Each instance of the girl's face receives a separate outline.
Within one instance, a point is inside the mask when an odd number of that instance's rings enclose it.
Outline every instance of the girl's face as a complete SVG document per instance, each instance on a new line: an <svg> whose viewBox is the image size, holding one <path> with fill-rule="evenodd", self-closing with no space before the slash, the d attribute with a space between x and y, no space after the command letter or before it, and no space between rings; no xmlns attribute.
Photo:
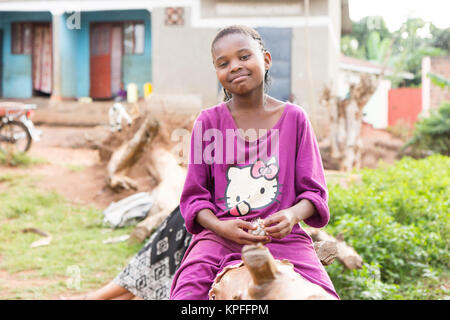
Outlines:
<svg viewBox="0 0 450 320"><path fill-rule="evenodd" d="M233 33L220 38L214 45L212 52L213 57L213 61L218 79L224 88L232 94L239 95L244 95L258 88L263 87L265 71L269 69L271 64L271 57L269 52L263 53L258 42L249 36L238 33Z"/></svg>

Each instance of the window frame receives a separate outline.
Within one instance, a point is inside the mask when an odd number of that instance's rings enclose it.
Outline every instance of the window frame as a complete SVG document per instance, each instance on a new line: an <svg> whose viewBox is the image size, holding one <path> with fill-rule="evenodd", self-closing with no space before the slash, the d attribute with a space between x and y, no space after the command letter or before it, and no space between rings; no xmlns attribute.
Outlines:
<svg viewBox="0 0 450 320"><path fill-rule="evenodd" d="M143 20L125 20L127 21L122 21L123 26L122 30L123 38L122 45L122 49L123 55L145 55L146 35L146 28L145 21ZM143 43L142 52L136 53L135 49L136 47L136 43L135 26L137 25L142 25L143 27L143 37L142 41ZM125 27L128 25L133 25L133 38L132 36L133 45L132 52L127 52L125 42L126 37L125 34Z"/></svg>
<svg viewBox="0 0 450 320"><path fill-rule="evenodd" d="M33 23L28 21L15 21L11 23L11 49L10 51L11 55L32 55L33 27ZM28 39L25 34L28 25L30 34L29 34ZM19 42L19 52L14 51L17 45L17 42ZM17 27L21 28L18 33L17 35ZM25 42L28 41L28 44ZM28 49L28 52L25 50Z"/></svg>

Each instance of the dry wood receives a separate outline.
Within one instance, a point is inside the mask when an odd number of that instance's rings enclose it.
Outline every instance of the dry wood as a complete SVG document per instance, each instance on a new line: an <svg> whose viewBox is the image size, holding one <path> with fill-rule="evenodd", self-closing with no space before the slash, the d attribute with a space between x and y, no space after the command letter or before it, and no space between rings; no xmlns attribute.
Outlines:
<svg viewBox="0 0 450 320"><path fill-rule="evenodd" d="M265 283L269 282L275 279L276 273L276 269L275 262L273 258L268 249L261 244L256 245L252 245L244 246L242 253L242 259L249 270L252 276L253 282L257 285L261 285Z"/></svg>
<svg viewBox="0 0 450 320"><path fill-rule="evenodd" d="M337 250L336 254L336 258L339 262L343 264L345 268L350 269L358 269L362 267L363 261L361 257L352 247L348 245L341 239L337 239L333 237L324 231L319 229L314 228L304 227L303 229L308 233L315 242L323 241L332 242L336 244L336 248Z"/></svg>
<svg viewBox="0 0 450 320"><path fill-rule="evenodd" d="M216 278L209 293L210 299L223 300L294 300L317 299L336 299L321 287L308 281L295 271L292 264L286 260L281 261L273 258L269 250L261 244L243 246L242 254L243 264L226 267Z"/></svg>
<svg viewBox="0 0 450 320"><path fill-rule="evenodd" d="M152 148L150 163L146 166L149 172L159 183L152 192L152 196L154 199L154 204L146 218L137 224L131 235L131 240L141 242L145 240L151 233L153 229L159 226L164 220L179 204L182 190L186 176L186 169L182 167L178 164L177 160L173 154L163 148Z"/></svg>
<svg viewBox="0 0 450 320"><path fill-rule="evenodd" d="M331 155L332 161L338 162L339 170L348 171L354 168L360 168L362 155L362 142L360 134L363 116L363 108L372 96L379 84L381 77L374 82L369 75L363 74L360 79L359 83L350 85L350 98L342 100L333 95L329 87L324 88L321 99L321 103L327 107L329 115L330 124L328 138L331 148Z"/></svg>
<svg viewBox="0 0 450 320"><path fill-rule="evenodd" d="M137 184L130 178L126 176L127 172L134 163L139 159L143 152L144 148L156 135L158 131L159 125L158 121L147 112L144 121L139 129L130 141L125 141L119 148L114 151L107 166L107 176L106 181L109 187L114 190L127 189L137 189Z"/></svg>
<svg viewBox="0 0 450 320"><path fill-rule="evenodd" d="M337 246L335 242L327 241L317 241L319 242L314 242L314 248L318 257L322 264L326 266L329 265L333 263L337 255Z"/></svg>

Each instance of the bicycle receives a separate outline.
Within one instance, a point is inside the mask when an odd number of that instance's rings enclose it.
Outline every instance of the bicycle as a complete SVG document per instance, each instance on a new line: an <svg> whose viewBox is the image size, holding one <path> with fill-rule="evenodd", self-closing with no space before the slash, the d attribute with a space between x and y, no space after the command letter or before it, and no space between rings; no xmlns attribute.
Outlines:
<svg viewBox="0 0 450 320"><path fill-rule="evenodd" d="M12 154L16 152L25 153L30 149L33 138L32 130L34 127L30 119L37 105L12 102L4 102L0 104L0 151L7 154Z"/></svg>

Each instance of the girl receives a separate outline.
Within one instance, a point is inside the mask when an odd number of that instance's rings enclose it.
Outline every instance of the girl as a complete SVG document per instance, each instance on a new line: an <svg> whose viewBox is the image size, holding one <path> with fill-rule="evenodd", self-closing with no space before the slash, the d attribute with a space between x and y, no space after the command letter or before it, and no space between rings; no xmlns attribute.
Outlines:
<svg viewBox="0 0 450 320"><path fill-rule="evenodd" d="M268 70L271 66L271 55L264 47L261 37L255 30L244 26L232 26L219 31L212 43L212 57L217 76L224 89L226 102L202 111L195 123L191 140L190 161L186 180L180 202L180 208L187 230L194 235L172 283L170 299L208 300L208 293L217 274L227 266L240 263L242 245L263 242L276 259L288 259L294 266L295 271L311 282L322 287L330 294L330 298L339 299L330 279L315 253L311 239L299 225L300 220L315 228L325 227L329 220L328 198L321 157L311 125L303 109L296 105L280 101L265 94ZM258 218L262 219L266 235L255 235L251 231L257 229L252 222ZM246 137L242 135L242 131L250 132ZM251 140L252 132L257 134ZM206 144L214 138L214 142Z"/></svg>

